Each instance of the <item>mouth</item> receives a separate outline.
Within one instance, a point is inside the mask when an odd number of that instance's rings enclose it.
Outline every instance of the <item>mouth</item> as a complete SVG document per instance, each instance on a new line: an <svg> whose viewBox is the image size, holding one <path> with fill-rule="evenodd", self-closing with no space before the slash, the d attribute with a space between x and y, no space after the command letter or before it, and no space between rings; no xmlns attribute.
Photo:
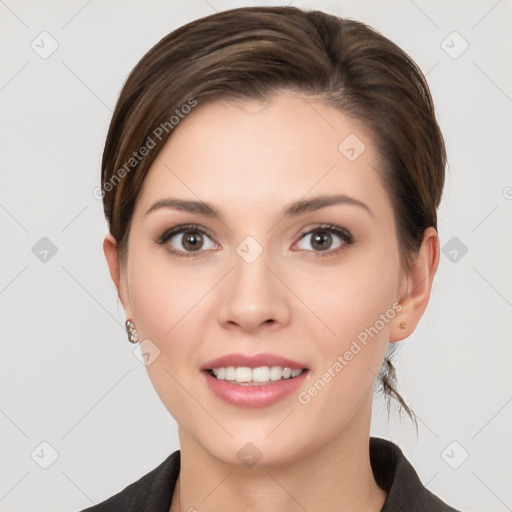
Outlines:
<svg viewBox="0 0 512 512"><path fill-rule="evenodd" d="M266 407L277 403L289 397L300 388L309 377L310 370L305 364L276 354L268 353L251 354L237 353L232 353L214 359L202 365L200 369L205 378L205 382L216 397L233 406L244 408L257 408Z"/></svg>
<svg viewBox="0 0 512 512"><path fill-rule="evenodd" d="M309 370L306 368L295 368L276 366L261 366L253 368L245 366L234 367L236 366L219 367L203 370L217 380L226 381L232 384L243 386L262 386L269 385L276 382L284 380L293 380Z"/></svg>
<svg viewBox="0 0 512 512"><path fill-rule="evenodd" d="M201 372L205 378L205 383L217 398L232 406L239 408L249 408L254 409L267 407L293 396L309 377L309 370L304 368L296 368L274 366L270 367L217 367L209 369L205 369Z"/></svg>
<svg viewBox="0 0 512 512"><path fill-rule="evenodd" d="M224 402L236 407L255 409L269 406L290 398L306 381L309 377L310 369L303 363L270 353L256 354L251 355L239 353L219 357L204 364L200 369L205 378L205 383L215 396Z"/></svg>

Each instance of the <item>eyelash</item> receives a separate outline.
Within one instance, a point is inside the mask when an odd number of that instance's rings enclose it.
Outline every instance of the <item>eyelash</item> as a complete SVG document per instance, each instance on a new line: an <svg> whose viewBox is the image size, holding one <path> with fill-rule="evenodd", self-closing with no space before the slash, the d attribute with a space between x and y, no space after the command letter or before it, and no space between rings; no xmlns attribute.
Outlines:
<svg viewBox="0 0 512 512"><path fill-rule="evenodd" d="M299 235L297 242L301 241L306 235L312 234L318 231L325 231L336 235L344 242L341 246L333 250L319 251L307 251L313 253L317 257L323 257L341 254L346 248L354 243L354 236L347 230L331 224L321 224L313 228L303 231ZM197 232L214 240L213 236L209 231L194 224L188 224L175 227L165 231L154 241L160 245L164 245L171 238L175 235L188 231ZM166 244L166 250L170 253L179 257L196 257L201 256L201 253L206 251L192 251L186 252L174 249Z"/></svg>
<svg viewBox="0 0 512 512"><path fill-rule="evenodd" d="M197 232L201 234L206 235L213 240L212 234L208 231L194 224L188 224L175 227L165 231L155 240L157 244L162 245L166 244L167 241L175 235L183 232L190 231ZM174 249L168 245L165 246L166 250L170 253L176 256L181 257L196 257L201 256L201 252L205 251L191 251L187 252L181 251Z"/></svg>

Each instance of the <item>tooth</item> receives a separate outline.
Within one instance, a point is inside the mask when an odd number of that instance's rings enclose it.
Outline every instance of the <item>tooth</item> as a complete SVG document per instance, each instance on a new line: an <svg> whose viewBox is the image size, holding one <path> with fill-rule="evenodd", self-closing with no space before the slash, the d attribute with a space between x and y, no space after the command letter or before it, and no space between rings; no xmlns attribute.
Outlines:
<svg viewBox="0 0 512 512"><path fill-rule="evenodd" d="M226 368L225 380L235 380L235 367L231 366Z"/></svg>
<svg viewBox="0 0 512 512"><path fill-rule="evenodd" d="M296 377L302 373L303 369L292 369L288 367L283 368L279 366L270 367L266 366L254 368L244 367L220 367L211 370L217 379L247 384L246 383L258 384L271 382Z"/></svg>
<svg viewBox="0 0 512 512"><path fill-rule="evenodd" d="M238 382L250 382L252 379L252 369L247 367L237 367L235 371L235 380Z"/></svg>
<svg viewBox="0 0 512 512"><path fill-rule="evenodd" d="M270 368L270 380L275 381L280 380L282 375L282 368L279 366L274 366Z"/></svg>
<svg viewBox="0 0 512 512"><path fill-rule="evenodd" d="M268 367L257 367L259 368L254 368L252 371L252 380L256 382L268 382L270 377L270 371Z"/></svg>

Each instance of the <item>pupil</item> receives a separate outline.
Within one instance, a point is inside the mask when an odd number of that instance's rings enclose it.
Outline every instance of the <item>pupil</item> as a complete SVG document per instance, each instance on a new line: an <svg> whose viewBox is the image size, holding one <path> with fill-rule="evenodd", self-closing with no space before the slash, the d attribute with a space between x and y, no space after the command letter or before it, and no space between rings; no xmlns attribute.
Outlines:
<svg viewBox="0 0 512 512"><path fill-rule="evenodd" d="M325 250L329 247L332 240L332 236L330 233L323 231L319 232L317 232L317 234L312 237L312 244L314 248L321 250Z"/></svg>
<svg viewBox="0 0 512 512"><path fill-rule="evenodd" d="M183 244L186 249L195 250L196 250L202 246L202 235L196 232L186 232L185 235Z"/></svg>

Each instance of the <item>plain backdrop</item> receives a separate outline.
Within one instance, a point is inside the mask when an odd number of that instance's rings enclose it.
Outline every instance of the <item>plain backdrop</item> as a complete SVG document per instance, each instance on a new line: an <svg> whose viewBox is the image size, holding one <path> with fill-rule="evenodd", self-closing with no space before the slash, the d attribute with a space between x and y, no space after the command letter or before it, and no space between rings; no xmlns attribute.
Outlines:
<svg viewBox="0 0 512 512"><path fill-rule="evenodd" d="M104 259L102 241L106 231L101 202L92 193L99 184L101 153L116 98L128 73L149 48L175 28L194 19L233 7L278 3L217 0L162 1L68 1L2 0L0 4L2 56L0 83L2 160L0 219L2 231L0 293L2 312L0 510L14 512L74 511L106 499L152 469L178 447L176 423L162 404L124 332L124 317ZM512 109L511 32L512 9L510 0L485 0L468 2L411 0L376 1L294 1L290 4L365 21L402 47L418 63L428 79L447 146L449 165L439 225L443 254L428 310L414 336L401 343L397 364L401 390L418 415L418 434L410 421L393 413L388 420L382 400L376 400L372 433L398 442L428 488L452 505L465 511L503 512L512 509L511 367L512 243L511 113Z"/></svg>

